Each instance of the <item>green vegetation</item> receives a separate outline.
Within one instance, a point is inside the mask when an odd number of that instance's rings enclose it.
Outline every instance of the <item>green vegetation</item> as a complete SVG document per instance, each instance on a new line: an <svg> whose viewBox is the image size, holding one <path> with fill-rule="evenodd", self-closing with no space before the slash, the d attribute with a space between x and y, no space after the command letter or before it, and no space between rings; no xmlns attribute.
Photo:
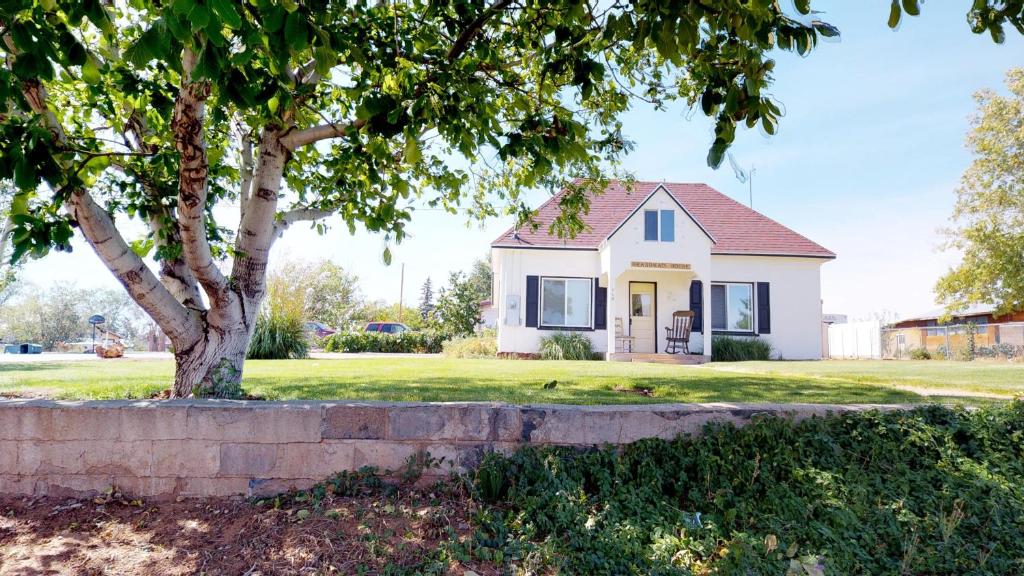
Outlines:
<svg viewBox="0 0 1024 576"><path fill-rule="evenodd" d="M445 334L433 331L412 331L392 334L377 332L342 332L331 335L324 339L324 349L328 352L336 352L359 353L365 352L382 353L439 353L446 338Z"/></svg>
<svg viewBox="0 0 1024 576"><path fill-rule="evenodd" d="M1024 485L1024 403L1017 403L975 411L928 407L909 412L852 414L793 423L778 419L763 419L739 430L730 426L709 429L703 437L644 441L616 450L581 452L567 449L525 449L509 458L488 457L476 474L476 496L498 505L480 513L476 544L493 550L477 557L497 557L535 573L594 574L1020 574L1024 568Z"/></svg>
<svg viewBox="0 0 1024 576"><path fill-rule="evenodd" d="M678 402L718 402L907 403L967 395L974 405L984 396L1010 397L1024 394L1024 366L994 362L898 361L760 362L710 364L702 367L589 361L540 361L419 357L253 361L247 364L242 385L248 394L269 399L350 399L404 401L504 401L514 403L559 403L594 404ZM173 361L118 360L0 364L0 394L38 395L61 398L144 398L168 387L173 377ZM651 397L628 392L640 388L653 389ZM542 387L554 379L558 385L551 390Z"/></svg>
<svg viewBox="0 0 1024 576"><path fill-rule="evenodd" d="M590 338L578 332L556 332L540 339L540 357L545 360L594 360L595 356Z"/></svg>
<svg viewBox="0 0 1024 576"><path fill-rule="evenodd" d="M308 353L308 344L301 317L266 312L258 315L254 331L247 354L248 359L278 359L305 358Z"/></svg>
<svg viewBox="0 0 1024 576"><path fill-rule="evenodd" d="M453 338L443 344L443 353L446 358L495 358L497 354L497 342L493 331L489 334Z"/></svg>
<svg viewBox="0 0 1024 576"><path fill-rule="evenodd" d="M771 360L772 346L768 341L758 338L744 338L714 337L712 341L712 360L716 362L732 362L762 360Z"/></svg>

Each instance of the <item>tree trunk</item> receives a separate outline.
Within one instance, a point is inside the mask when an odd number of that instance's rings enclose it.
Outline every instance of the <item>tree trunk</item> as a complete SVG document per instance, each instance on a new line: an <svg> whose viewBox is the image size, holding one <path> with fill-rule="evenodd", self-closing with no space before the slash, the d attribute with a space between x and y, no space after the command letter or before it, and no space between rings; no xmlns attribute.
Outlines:
<svg viewBox="0 0 1024 576"><path fill-rule="evenodd" d="M190 346L182 348L175 345L175 355L176 365L173 397L182 398L192 396L199 397L238 398L242 396L241 383L244 363L251 335L251 331L240 317L234 326L223 329L204 323L202 336Z"/></svg>

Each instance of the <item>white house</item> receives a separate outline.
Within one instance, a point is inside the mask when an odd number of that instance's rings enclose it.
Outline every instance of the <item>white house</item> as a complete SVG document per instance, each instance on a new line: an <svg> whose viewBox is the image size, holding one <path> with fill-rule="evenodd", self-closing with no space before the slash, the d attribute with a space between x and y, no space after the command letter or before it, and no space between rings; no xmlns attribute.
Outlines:
<svg viewBox="0 0 1024 576"><path fill-rule="evenodd" d="M547 233L552 220L559 214L559 193L537 209L537 229L509 230L491 244L495 305L498 309L498 350L504 353L535 353L541 338L552 331L581 331L591 337L595 350L610 356L615 353L653 354L666 352L666 331L675 310L694 310L695 316L689 351L695 354L710 354L709 339L721 335L768 339L778 356L788 359L820 359L822 352L820 265L836 257L831 251L703 184L634 182L631 192L614 180L603 194L591 196L586 230L568 240ZM632 350L616 349L616 320L633 340Z"/></svg>

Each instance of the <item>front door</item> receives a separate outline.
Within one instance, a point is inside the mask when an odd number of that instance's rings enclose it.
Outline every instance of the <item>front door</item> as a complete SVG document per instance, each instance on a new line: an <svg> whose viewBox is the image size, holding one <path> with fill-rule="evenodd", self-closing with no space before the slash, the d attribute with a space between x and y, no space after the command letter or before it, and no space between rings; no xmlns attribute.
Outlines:
<svg viewBox="0 0 1024 576"><path fill-rule="evenodd" d="M633 338L633 352L642 353L656 353L655 326L655 303L656 287L655 283L639 282L630 282L630 334Z"/></svg>

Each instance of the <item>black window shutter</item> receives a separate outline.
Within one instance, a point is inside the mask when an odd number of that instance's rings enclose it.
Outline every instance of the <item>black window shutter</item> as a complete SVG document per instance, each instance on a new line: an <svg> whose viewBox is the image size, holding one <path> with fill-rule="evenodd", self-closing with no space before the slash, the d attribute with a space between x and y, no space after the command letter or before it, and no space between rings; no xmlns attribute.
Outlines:
<svg viewBox="0 0 1024 576"><path fill-rule="evenodd" d="M698 280L692 280L690 286L690 304L689 309L694 312L694 318L691 330L698 333L702 332L703 318L703 300L702 281Z"/></svg>
<svg viewBox="0 0 1024 576"><path fill-rule="evenodd" d="M757 293L756 297L758 334L770 334L771 330L770 311L770 292L769 283L765 282L757 282Z"/></svg>
<svg viewBox="0 0 1024 576"><path fill-rule="evenodd" d="M527 280L525 306L525 323L526 327L538 327L539 298L539 276L527 276Z"/></svg>
<svg viewBox="0 0 1024 576"><path fill-rule="evenodd" d="M593 325L595 330L603 330L607 328L607 288L598 286L598 279L594 279L595 288L594 307L594 320Z"/></svg>

